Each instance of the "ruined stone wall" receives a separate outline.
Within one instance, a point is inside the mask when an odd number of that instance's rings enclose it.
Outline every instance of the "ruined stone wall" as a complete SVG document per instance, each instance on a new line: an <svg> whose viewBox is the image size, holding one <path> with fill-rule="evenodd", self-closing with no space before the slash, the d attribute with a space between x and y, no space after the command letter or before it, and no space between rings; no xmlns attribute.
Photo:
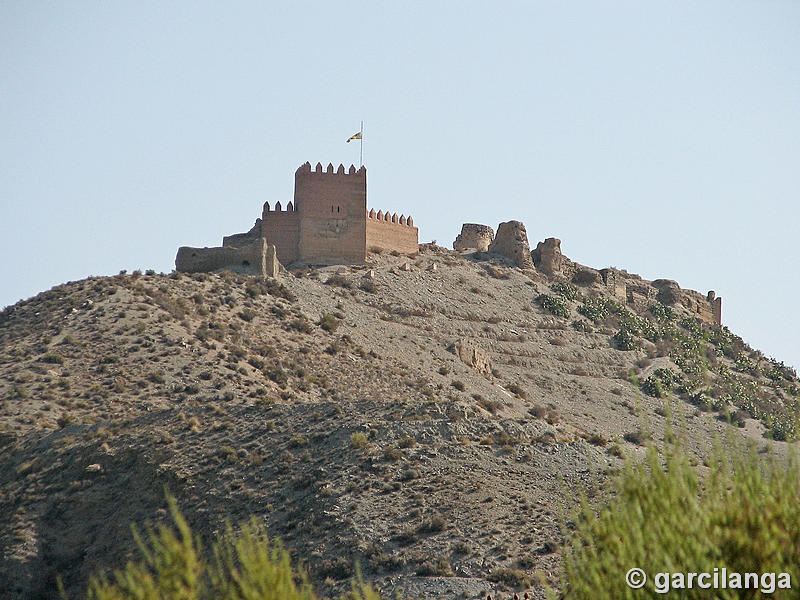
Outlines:
<svg viewBox="0 0 800 600"><path fill-rule="evenodd" d="M298 249L299 260L318 264L363 263L366 257L366 170L363 166L357 170L352 165L347 173L341 164L335 172L331 163L324 172L319 162L313 172L309 163L305 163L295 173L294 205L300 218Z"/></svg>
<svg viewBox="0 0 800 600"><path fill-rule="evenodd" d="M561 241L556 238L547 238L543 241L538 243L536 248L532 253L533 262L536 267L551 277L561 272L563 262L563 258L560 247Z"/></svg>
<svg viewBox="0 0 800 600"><path fill-rule="evenodd" d="M418 253L418 228L414 226L412 217L399 216L395 213L390 215L379 210L377 214L372 208L367 215L366 226L366 246L367 250L376 249L387 251L395 250L401 253L412 255Z"/></svg>
<svg viewBox="0 0 800 600"><path fill-rule="evenodd" d="M486 225L471 223L466 223L462 225L461 233L457 237L453 244L453 248L457 251L462 251L474 249L480 252L486 252L494 239L494 232L492 228Z"/></svg>
<svg viewBox="0 0 800 600"><path fill-rule="evenodd" d="M261 234L268 242L276 247L278 258L282 264L288 264L299 259L299 246L300 216L292 202L289 202L286 211L282 210L281 202L277 202L273 211L268 203L264 203L261 222Z"/></svg>
<svg viewBox="0 0 800 600"><path fill-rule="evenodd" d="M603 284L609 292L618 298L626 298L626 293L624 279L621 273L617 269L611 268L604 268L599 271Z"/></svg>
<svg viewBox="0 0 800 600"><path fill-rule="evenodd" d="M522 268L533 268L533 263L525 226L521 221L507 221L499 224L496 236L493 242L488 249L489 252L502 255L512 260L514 264Z"/></svg>
<svg viewBox="0 0 800 600"><path fill-rule="evenodd" d="M175 262L177 271L186 272L211 272L223 270L228 270L240 273L262 276L276 276L278 271L278 264L275 249L262 238L258 238L240 247L229 246L206 248L179 247Z"/></svg>

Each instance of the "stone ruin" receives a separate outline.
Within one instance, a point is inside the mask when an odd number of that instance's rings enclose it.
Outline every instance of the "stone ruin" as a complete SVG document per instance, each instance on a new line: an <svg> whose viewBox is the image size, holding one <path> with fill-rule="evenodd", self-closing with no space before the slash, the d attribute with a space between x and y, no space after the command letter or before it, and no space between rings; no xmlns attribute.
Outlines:
<svg viewBox="0 0 800 600"><path fill-rule="evenodd" d="M461 233L457 237L453 244L453 248L459 252L473 249L479 252L486 252L494 239L494 232L492 228L486 225L471 223L466 223L462 225Z"/></svg>
<svg viewBox="0 0 800 600"><path fill-rule="evenodd" d="M549 277L570 281L584 287L603 287L622 302L646 307L656 301L668 306L682 306L702 321L711 325L721 326L722 301L712 290L705 296L693 290L683 290L674 280L660 279L649 282L636 275L613 268L607 268L598 270L575 263L561 253L561 240L552 237L538 243L534 251L530 251L525 225L518 221L509 221L500 224L493 240L491 227L472 223L463 224L461 232L452 245L456 251L475 249L483 252L483 244L487 246L485 251L501 255L511 260L516 266L527 269L534 268Z"/></svg>
<svg viewBox="0 0 800 600"><path fill-rule="evenodd" d="M525 226L521 221L509 221L501 223L498 227L497 234L494 240L488 247L488 252L499 254L513 261L515 265L521 268L533 268L534 264L532 259Z"/></svg>
<svg viewBox="0 0 800 600"><path fill-rule="evenodd" d="M461 338L451 345L449 349L458 356L463 363L484 375L489 375L493 372L488 352L480 345L466 338Z"/></svg>
<svg viewBox="0 0 800 600"><path fill-rule="evenodd" d="M279 275L280 265L277 258L276 247L267 243L263 237L243 234L223 238L223 246L209 248L179 247L176 259L176 271L192 273L203 272L231 271L244 274L275 278Z"/></svg>
<svg viewBox="0 0 800 600"><path fill-rule="evenodd" d="M563 257L560 246L561 242L558 238L546 238L543 242L539 242L536 248L532 253L533 264L540 270L551 277L561 272L562 269Z"/></svg>

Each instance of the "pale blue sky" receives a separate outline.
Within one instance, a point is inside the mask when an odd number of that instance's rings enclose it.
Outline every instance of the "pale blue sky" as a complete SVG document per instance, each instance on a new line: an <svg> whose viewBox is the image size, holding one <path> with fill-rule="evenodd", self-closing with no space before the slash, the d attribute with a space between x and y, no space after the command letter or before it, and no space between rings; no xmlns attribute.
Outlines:
<svg viewBox="0 0 800 600"><path fill-rule="evenodd" d="M532 243L556 235L568 257L593 267L617 266L650 278L666 277L703 292L713 288L724 297L723 321L764 353L800 367L800 311L796 308L800 172L800 2L454 2L394 3L0 2L0 305L10 304L64 281L138 268L170 272L178 245L218 245L224 235L249 229L265 201L291 200L294 170L303 162L357 163L359 145L343 143L364 119L369 206L413 214L422 240L450 246L463 222L524 221Z"/></svg>

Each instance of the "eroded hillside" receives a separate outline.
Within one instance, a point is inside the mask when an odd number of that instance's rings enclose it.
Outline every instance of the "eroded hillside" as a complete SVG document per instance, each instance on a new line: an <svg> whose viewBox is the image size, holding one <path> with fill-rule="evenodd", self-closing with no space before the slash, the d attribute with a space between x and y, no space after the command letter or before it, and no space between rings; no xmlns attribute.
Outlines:
<svg viewBox="0 0 800 600"><path fill-rule="evenodd" d="M648 437L662 443L669 412L678 414L700 469L714 438L729 428L758 442L793 437L799 383L793 371L753 350L730 332L701 323L681 304L624 303L595 282L571 283L572 275L549 278L534 269L520 270L488 254L461 255L430 245L414 260L374 253L365 268L329 268L286 273L277 284L231 274L170 275L138 274L94 278L57 287L0 313L0 549L0 596L7 598L56 598L56 575L60 574L72 598L82 595L89 573L123 565L134 549L129 523L165 518L165 488L175 495L194 530L205 536L255 515L304 562L321 592L333 596L346 589L356 560L381 590L419 597L476 597L487 590L530 589L534 597L544 597L535 571L556 583L562 539L558 514L578 492L596 496L624 453L640 453Z"/></svg>

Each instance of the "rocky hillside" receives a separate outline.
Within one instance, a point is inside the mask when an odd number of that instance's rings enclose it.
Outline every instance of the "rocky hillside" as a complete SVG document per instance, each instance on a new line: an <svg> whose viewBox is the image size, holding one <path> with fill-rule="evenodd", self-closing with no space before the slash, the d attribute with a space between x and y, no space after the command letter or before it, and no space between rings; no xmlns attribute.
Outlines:
<svg viewBox="0 0 800 600"><path fill-rule="evenodd" d="M56 577L60 575L71 597L81 597L90 573L123 565L135 550L129 524L165 518L165 489L174 494L195 531L204 536L252 516L264 520L306 566L321 593L334 596L347 589L355 561L382 591L416 597L473 598L489 591L530 590L533 597L544 597L536 572L557 584L562 536L558 517L579 492L596 498L625 453L641 453L648 438L662 444L669 414L678 415L699 470L713 440L728 431L781 448L794 436L799 384L794 371L750 348L731 332L699 322L692 311L671 295L629 305L575 264L550 278L534 268L519 269L490 254L460 254L429 245L414 259L374 253L363 268L334 267L285 273L276 284L233 274L167 275L132 273L68 283L2 311L0 320L0 598L57 598ZM623 271L618 276L646 288L651 284Z"/></svg>

